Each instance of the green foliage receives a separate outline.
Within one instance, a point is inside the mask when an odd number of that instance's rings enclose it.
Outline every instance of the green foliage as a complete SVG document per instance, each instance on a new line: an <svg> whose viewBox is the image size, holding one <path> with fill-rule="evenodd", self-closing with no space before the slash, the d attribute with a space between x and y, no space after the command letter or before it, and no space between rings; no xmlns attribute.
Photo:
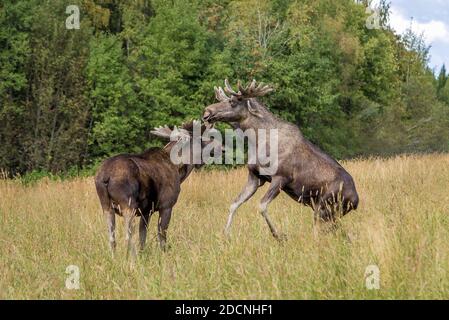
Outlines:
<svg viewBox="0 0 449 320"><path fill-rule="evenodd" d="M208 55L206 49L207 36L206 31L200 24L198 20L198 9L195 3L190 3L180 0L168 3L164 1L159 1L154 4L156 14L145 29L143 39L133 56L136 70L136 81L143 99L151 110L152 117L146 125L151 126L169 122L174 122L178 123L187 118L198 117L201 111L200 100L196 93L206 69Z"/></svg>
<svg viewBox="0 0 449 320"><path fill-rule="evenodd" d="M439 74L437 79L438 83L437 89L439 90L441 89L445 86L449 76L446 71L446 68L444 64L442 66Z"/></svg>
<svg viewBox="0 0 449 320"><path fill-rule="evenodd" d="M122 54L122 44L117 36L101 35L90 42L91 52L86 70L90 90L91 118L91 130L88 141L90 154L95 157L103 157L122 152L138 152L143 146L138 144L143 142L140 136L145 127L145 120L148 113L140 102L134 89L131 75L126 65L126 61Z"/></svg>
<svg viewBox="0 0 449 320"><path fill-rule="evenodd" d="M30 51L30 46L29 42L31 23L28 13L36 4L32 1L23 1L19 2L11 1L3 1L0 5L0 144L2 147L0 150L0 167L9 170L13 168L24 170L24 166L19 159L23 157L24 151L23 142L25 129L24 124L26 120L26 107L18 96L24 95L27 85L27 79L26 68Z"/></svg>
<svg viewBox="0 0 449 320"><path fill-rule="evenodd" d="M441 89L440 94L441 100L447 105L445 106L449 106L449 81L447 81L444 87L444 88Z"/></svg>
<svg viewBox="0 0 449 320"><path fill-rule="evenodd" d="M59 180L58 176L53 174L50 172L42 170L38 171L39 170L34 170L24 174L23 176L18 176L17 178L23 185L27 186L31 186L35 184L39 181L46 178L55 181Z"/></svg>
<svg viewBox="0 0 449 320"><path fill-rule="evenodd" d="M204 106L214 101L213 86L222 85L224 79L249 81L253 78L275 85L276 91L263 99L269 108L281 117L297 124L309 139L337 158L376 154L385 155L406 152L449 151L449 83L445 66L435 77L428 67L429 50L422 37L409 30L402 36L397 36L389 29L371 30L366 27L366 1L296 0L207 0L139 1L85 0L72 2L81 6L81 30L65 30L65 1L4 0L0 6L0 167L14 174L31 172L30 181L46 172L62 174L80 173L80 168L93 168L105 157L124 152L137 152L161 143L149 134L152 127L164 124L174 124L200 117ZM380 3L382 25L388 25L389 5L385 0Z"/></svg>

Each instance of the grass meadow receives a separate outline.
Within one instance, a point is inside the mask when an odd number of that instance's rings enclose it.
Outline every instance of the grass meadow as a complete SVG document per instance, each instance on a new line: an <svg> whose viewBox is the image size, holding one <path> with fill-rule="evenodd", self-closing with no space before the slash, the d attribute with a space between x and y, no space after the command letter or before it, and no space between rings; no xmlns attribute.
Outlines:
<svg viewBox="0 0 449 320"><path fill-rule="evenodd" d="M424 156L400 156L388 159L349 160L342 164L354 177L360 198L359 209L342 218L342 231L335 233L322 233L317 237L313 230L312 209L301 206L282 193L270 206L269 211L276 226L288 236L288 241L280 243L273 239L264 220L257 212L257 204L267 186L262 187L252 199L241 207L234 220L231 238L227 240L223 235L229 205L247 181L245 168L228 171L200 171L194 173L185 181L169 227L169 250L164 253L159 250L156 238L156 214L152 219L146 248L133 266L126 258L122 218L117 217L117 256L112 260L109 251L106 228L92 178L80 178L64 181L41 180L31 185L24 185L18 180L0 180L0 299L299 299L388 299L449 298L449 155L428 155ZM380 289L368 291L365 281L365 272L368 265L377 265L380 271ZM65 287L67 265L77 265L80 271L80 290L70 290Z"/></svg>

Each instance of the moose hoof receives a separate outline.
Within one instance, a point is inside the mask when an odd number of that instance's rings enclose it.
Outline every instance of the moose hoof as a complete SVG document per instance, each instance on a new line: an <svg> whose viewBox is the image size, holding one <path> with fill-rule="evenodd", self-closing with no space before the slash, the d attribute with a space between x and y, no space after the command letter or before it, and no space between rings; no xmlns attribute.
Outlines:
<svg viewBox="0 0 449 320"><path fill-rule="evenodd" d="M160 248L161 252L166 252L170 250L171 249L171 245L166 243L162 243L164 244L160 244Z"/></svg>
<svg viewBox="0 0 449 320"><path fill-rule="evenodd" d="M288 239L286 234L282 233L276 233L278 234L274 234L275 239L279 241L280 242L288 241L286 240Z"/></svg>
<svg viewBox="0 0 449 320"><path fill-rule="evenodd" d="M224 229L223 234L223 235L225 239L226 240L230 240L231 238L231 233L229 229Z"/></svg>

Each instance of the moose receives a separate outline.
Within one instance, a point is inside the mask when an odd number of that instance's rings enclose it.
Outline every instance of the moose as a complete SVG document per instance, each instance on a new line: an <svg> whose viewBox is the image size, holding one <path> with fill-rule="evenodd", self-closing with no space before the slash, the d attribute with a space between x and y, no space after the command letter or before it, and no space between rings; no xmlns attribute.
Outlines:
<svg viewBox="0 0 449 320"><path fill-rule="evenodd" d="M264 165L257 158L254 164L248 164L248 179L246 185L239 195L231 205L225 230L225 234L229 234L233 218L236 211L242 204L253 196L259 187L270 181L270 187L260 201L259 210L266 221L273 236L279 240L285 239L285 235L279 233L270 219L267 208L271 201L279 195L281 190L296 201L310 207L314 210L314 223L329 222L332 227L337 224L338 217L346 214L353 209L357 208L359 200L353 179L349 173L335 160L305 138L297 126L281 119L268 110L257 98L261 97L274 90L270 85L259 84L254 80L245 87L238 81L238 92L234 91L226 78L224 91L222 87L214 87L216 98L219 102L206 107L203 114L203 122L210 124L220 121L229 124L235 129L247 130L251 129L255 131L255 136L248 135L248 143L257 145L257 138L261 128L265 132L275 129L278 135L278 162L276 171L271 174L264 173Z"/></svg>
<svg viewBox="0 0 449 320"><path fill-rule="evenodd" d="M167 126L156 128L151 133L162 138L172 140L163 148L151 148L140 154L121 154L105 160L97 171L95 178L95 186L107 224L109 236L109 242L113 257L116 248L115 231L115 214L123 216L125 221L125 240L127 244L127 256L131 252L134 258L136 256L135 247L133 242L134 218L140 215L139 231L140 249L144 249L149 220L154 211L159 211L158 234L159 245L164 251L166 244L166 235L172 212L173 207L176 203L180 192L180 185L187 178L194 168L203 165L207 160L194 153L200 153L209 143L218 144L213 140L201 139L206 130L210 130L211 126L201 125L199 121L194 121L172 129ZM189 158L179 164L174 163L171 158L171 152L176 147L184 146L190 144ZM195 124L201 128L201 135L193 137L193 132ZM194 148L195 139L199 139L200 148ZM191 158L200 157L200 163L196 164ZM221 144L216 149L221 151Z"/></svg>

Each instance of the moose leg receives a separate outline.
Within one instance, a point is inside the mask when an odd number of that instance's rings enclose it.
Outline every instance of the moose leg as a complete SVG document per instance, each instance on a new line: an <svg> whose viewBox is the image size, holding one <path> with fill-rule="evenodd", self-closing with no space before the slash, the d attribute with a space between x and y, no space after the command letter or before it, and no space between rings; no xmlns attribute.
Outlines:
<svg viewBox="0 0 449 320"><path fill-rule="evenodd" d="M268 213L267 208L269 203L278 196L281 190L282 184L285 183L284 179L281 177L273 177L272 181L268 190L262 199L261 199L259 207L260 211L268 225L273 236L278 240L284 240L285 236L279 234L270 219Z"/></svg>
<svg viewBox="0 0 449 320"><path fill-rule="evenodd" d="M328 215L325 205L320 202L314 206L314 224L313 229L314 233L314 237L317 238L322 230L323 225L326 221L325 219Z"/></svg>
<svg viewBox="0 0 449 320"><path fill-rule="evenodd" d="M160 209L159 212L158 234L158 237L161 249L165 251L166 247L166 240L167 236L166 235L169 223L171 218L172 208L168 208L164 209Z"/></svg>
<svg viewBox="0 0 449 320"><path fill-rule="evenodd" d="M112 207L112 203L107 189L107 184L100 180L96 180L95 183L96 188L100 201L103 213L106 223L108 231L109 244L110 246L112 257L114 257L115 253L116 246L115 233L115 212Z"/></svg>
<svg viewBox="0 0 449 320"><path fill-rule="evenodd" d="M104 210L104 214L107 225L109 238L109 243L112 255L113 258L115 254L116 245L115 234L115 213L111 208Z"/></svg>
<svg viewBox="0 0 449 320"><path fill-rule="evenodd" d="M146 214L142 214L140 218L139 228L139 232L140 250L142 251L144 249L146 241L147 233L148 226L150 221L150 213L144 213Z"/></svg>
<svg viewBox="0 0 449 320"><path fill-rule="evenodd" d="M338 210L333 201L334 201L332 197L323 197L319 202L315 210L314 217L315 226L320 230L324 231L325 233L334 232L339 229L339 220L337 216Z"/></svg>
<svg viewBox="0 0 449 320"><path fill-rule="evenodd" d="M233 217L237 209L245 202L254 195L258 188L260 186L265 183L259 184L259 178L255 174L250 171L249 173L248 180L246 185L239 195L231 205L229 211L227 223L225 229L225 235L229 235L230 229L232 223Z"/></svg>
<svg viewBox="0 0 449 320"><path fill-rule="evenodd" d="M135 245L133 241L134 233L134 223L136 210L134 209L129 208L125 209L123 214L125 221L125 240L127 244L127 257L129 257L130 252L134 260L136 257L136 250Z"/></svg>

